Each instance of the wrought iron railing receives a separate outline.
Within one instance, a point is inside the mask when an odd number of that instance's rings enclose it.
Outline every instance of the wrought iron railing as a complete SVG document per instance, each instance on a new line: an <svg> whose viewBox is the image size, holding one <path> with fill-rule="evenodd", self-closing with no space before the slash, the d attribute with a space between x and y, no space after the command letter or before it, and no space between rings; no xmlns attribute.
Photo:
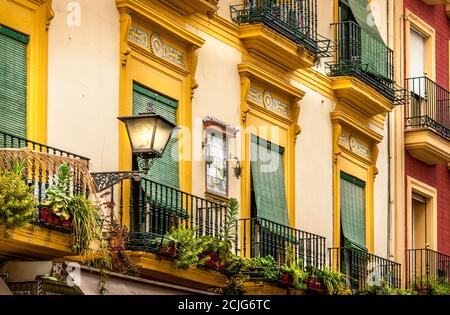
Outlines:
<svg viewBox="0 0 450 315"><path fill-rule="evenodd" d="M194 230L197 236L207 236L220 237L225 221L225 217L226 205L213 200L208 200L182 191L144 178L142 180L131 184L130 219L130 241L128 246L130 249L149 250L153 250L155 245L153 241L157 236L163 236L173 228L183 225L188 228ZM122 200L119 205L123 205Z"/></svg>
<svg viewBox="0 0 450 315"><path fill-rule="evenodd" d="M297 43L304 46L314 54L320 57L331 57L331 52L332 46L330 40L322 36L317 33L317 0L286 0L282 1L270 0L245 0L243 5L231 5L231 16L234 22L241 24L246 24L261 23Z"/></svg>
<svg viewBox="0 0 450 315"><path fill-rule="evenodd" d="M450 256L439 252L428 249L411 249L406 251L406 280L408 288L429 290L434 283L439 283L448 287L450 287Z"/></svg>
<svg viewBox="0 0 450 315"><path fill-rule="evenodd" d="M374 88L393 102L396 98L397 87L394 82L394 55L392 50L386 46L384 42L373 37L356 23L351 21L330 24L333 26L336 38L336 50L335 61L327 63L329 70L331 76L353 76L357 77Z"/></svg>
<svg viewBox="0 0 450 315"><path fill-rule="evenodd" d="M82 160L86 162L86 167L88 167L89 159L85 157L63 150L21 137L6 132L0 131L0 148L27 148L34 151L65 157ZM45 192L51 183L51 179L54 175L51 171L52 167L42 167L42 165L38 163L30 163L23 172L25 175L27 185L33 187L38 204L41 204L45 199ZM46 207L38 206L39 214L36 224L42 225L50 228L67 232L71 231L70 227L59 226L54 224L51 220L52 216L46 209ZM72 194L88 194L88 190L87 186L83 184L82 176L80 171L74 168L72 180L70 184L70 189Z"/></svg>
<svg viewBox="0 0 450 315"><path fill-rule="evenodd" d="M405 107L405 126L406 130L417 128L429 128L445 138L450 138L450 92L426 77L418 77L416 78L410 78L406 80L406 89L409 95L409 100Z"/></svg>
<svg viewBox="0 0 450 315"><path fill-rule="evenodd" d="M281 265L288 262L294 262L304 268L310 266L321 269L325 266L326 253L325 248L325 238L321 236L280 224L261 218L246 218L238 220L236 228L237 240L235 246L236 254L241 256L250 258L271 256Z"/></svg>
<svg viewBox="0 0 450 315"><path fill-rule="evenodd" d="M354 290L363 291L367 290L372 286L377 286L386 285L392 288L401 288L401 264L383 258L358 249L342 248L329 248L329 267L333 270L342 272L346 278L347 286Z"/></svg>

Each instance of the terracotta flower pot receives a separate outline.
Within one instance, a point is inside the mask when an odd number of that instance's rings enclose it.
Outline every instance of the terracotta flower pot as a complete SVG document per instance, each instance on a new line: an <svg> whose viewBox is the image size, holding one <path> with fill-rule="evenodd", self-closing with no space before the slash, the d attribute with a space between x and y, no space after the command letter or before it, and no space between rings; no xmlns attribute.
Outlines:
<svg viewBox="0 0 450 315"><path fill-rule="evenodd" d="M323 285L324 284L317 279L312 277L309 277L305 282L307 286L307 290L314 293L319 294L326 294L326 287Z"/></svg>
<svg viewBox="0 0 450 315"><path fill-rule="evenodd" d="M60 216L56 215L52 209L44 207L40 209L40 221L48 225L66 228L71 230L72 226L72 220L70 219L66 220L61 218Z"/></svg>
<svg viewBox="0 0 450 315"><path fill-rule="evenodd" d="M160 246L160 253L167 256L174 257L176 256L178 251L177 250L177 246L176 248L175 244L171 243L171 244L165 246L163 245Z"/></svg>
<svg viewBox="0 0 450 315"><path fill-rule="evenodd" d="M214 252L209 251L205 251L200 255L200 259L204 261L205 266L211 269L218 271L222 271L224 270L226 266L225 265L221 260L218 254Z"/></svg>
<svg viewBox="0 0 450 315"><path fill-rule="evenodd" d="M293 285L293 275L291 273L287 272L283 272L280 277L280 282L283 284L291 286Z"/></svg>

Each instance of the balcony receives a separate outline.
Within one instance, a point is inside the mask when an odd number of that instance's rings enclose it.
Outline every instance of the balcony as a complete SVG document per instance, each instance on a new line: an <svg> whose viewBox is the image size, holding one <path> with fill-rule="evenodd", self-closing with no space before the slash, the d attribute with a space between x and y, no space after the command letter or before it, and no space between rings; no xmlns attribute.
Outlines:
<svg viewBox="0 0 450 315"><path fill-rule="evenodd" d="M407 287L417 290L422 293L433 294L432 290L436 290L436 286L442 286L450 289L450 256L428 249L411 249L406 251L406 267L405 271L406 275Z"/></svg>
<svg viewBox="0 0 450 315"><path fill-rule="evenodd" d="M289 260L302 268L311 267L322 269L325 265L326 254L325 247L325 238L321 236L310 233L260 218L245 218L238 221L237 229L240 231L241 240L235 245L236 254L248 258L272 256L279 266L285 264Z"/></svg>
<svg viewBox="0 0 450 315"><path fill-rule="evenodd" d="M207 14L211 19L217 10L217 5L219 0L162 0L162 2L166 4L173 9L179 13L183 15L191 15L196 13Z"/></svg>
<svg viewBox="0 0 450 315"><path fill-rule="evenodd" d="M265 1L245 0L244 4L230 6L232 20L240 26L240 37L249 52L261 55L272 62L278 62L281 66L290 70L294 70L313 66L318 57L330 57L331 41L317 34L317 0L303 0L299 1L289 0L280 2L272 1Z"/></svg>
<svg viewBox="0 0 450 315"><path fill-rule="evenodd" d="M339 98L344 98L348 103L357 102L357 106L361 108L369 116L388 112L392 109L392 105L404 100L394 81L394 76L393 51L387 47L384 43L367 32L354 22L349 21L332 24L336 37L337 43L335 61L326 63L331 77L339 77L333 80L333 88ZM369 90L351 78L357 79L371 88ZM380 99L379 94L383 95L385 99Z"/></svg>
<svg viewBox="0 0 450 315"><path fill-rule="evenodd" d="M72 237L72 227L68 225L57 224L50 214L47 208L40 205L45 198L45 192L49 185L59 159L65 158L81 164L88 168L89 159L75 154L20 137L4 132L0 131L0 152L3 150L4 155L12 150L16 150L19 157L21 150L28 150L37 154L31 158L31 162L25 163L26 184L34 188L34 192L38 205L39 214L33 223L34 227L31 225L27 225L23 228L10 232L10 238L6 239L0 238L0 253L13 256L18 255L25 257L48 258L65 256L72 253L71 245ZM74 169L74 174L70 186L73 194L87 194L88 190L82 178L81 169ZM37 162L37 155L47 157L42 159L45 163L41 162ZM10 161L2 161L9 163Z"/></svg>
<svg viewBox="0 0 450 315"><path fill-rule="evenodd" d="M363 292L367 291L372 287L380 286L384 284L391 288L401 288L401 265L397 263L357 249L343 248L329 248L329 265L331 269L342 272L346 277L348 287L356 291Z"/></svg>
<svg viewBox="0 0 450 315"><path fill-rule="evenodd" d="M206 290L212 287L224 287L226 279L224 275L216 271L191 267L187 270L176 269L173 255L161 253L160 242L155 240L163 238L172 228L184 226L195 231L195 237L209 236L219 238L221 234L225 217L226 206L215 201L205 199L147 179L143 177L141 180L130 184L130 233L126 247L130 256L139 268L140 273L144 276L201 290ZM118 183L119 199L119 218L121 218L125 207L124 181Z"/></svg>
<svg viewBox="0 0 450 315"><path fill-rule="evenodd" d="M450 92L424 76L417 78L411 78L406 80L406 89L408 92L408 101L405 107L405 147L411 155L427 164L431 165L450 162Z"/></svg>

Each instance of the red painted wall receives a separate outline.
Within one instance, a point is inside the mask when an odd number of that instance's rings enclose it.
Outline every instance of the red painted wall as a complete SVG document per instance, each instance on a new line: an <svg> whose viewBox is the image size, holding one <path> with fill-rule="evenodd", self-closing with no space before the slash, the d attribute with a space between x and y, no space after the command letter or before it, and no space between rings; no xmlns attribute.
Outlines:
<svg viewBox="0 0 450 315"><path fill-rule="evenodd" d="M448 58L449 54L448 41L450 38L450 20L446 14L445 5L429 6L421 0L404 0L404 6L435 29L436 31L436 83L447 89L449 85L449 62Z"/></svg>
<svg viewBox="0 0 450 315"><path fill-rule="evenodd" d="M438 251L445 253L450 255L450 172L445 164L430 166L414 158L405 151L405 174L436 188L438 196L437 198L438 214ZM448 90L449 82L449 60L448 42L450 39L450 19L446 16L445 5L433 6L428 6L421 0L404 0L405 9L407 8L431 26L435 28L436 32L436 82Z"/></svg>

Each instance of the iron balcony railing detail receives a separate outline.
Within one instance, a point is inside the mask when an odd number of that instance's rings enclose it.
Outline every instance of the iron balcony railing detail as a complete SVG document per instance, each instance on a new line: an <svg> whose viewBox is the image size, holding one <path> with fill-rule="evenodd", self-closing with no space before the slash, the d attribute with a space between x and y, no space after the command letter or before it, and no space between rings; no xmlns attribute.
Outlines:
<svg viewBox="0 0 450 315"><path fill-rule="evenodd" d="M429 290L434 283L439 283L448 287L450 287L450 256L439 252L428 249L411 249L406 251L406 275L407 287L420 290Z"/></svg>
<svg viewBox="0 0 450 315"><path fill-rule="evenodd" d="M172 229L182 225L188 228L195 230L197 236L211 236L220 238L225 220L226 205L213 200L208 200L182 191L144 178L142 180L131 184L130 219L130 236L129 249L153 250L155 245L153 241L157 236L163 236ZM122 200L118 204L123 205Z"/></svg>
<svg viewBox="0 0 450 315"><path fill-rule="evenodd" d="M333 270L342 272L346 278L347 286L352 289L360 291L364 291L368 289L372 286L380 286L384 284L392 288L401 288L401 265L397 263L380 257L358 249L342 248L329 248L329 267Z"/></svg>
<svg viewBox="0 0 450 315"><path fill-rule="evenodd" d="M41 206L41 204L45 199L45 190L49 187L53 175L50 171L51 167L46 168L41 167L39 163L31 163L31 166L22 173L26 175L26 184L34 188L34 193L38 203L39 217L36 223L50 228L68 232L72 229L69 227L57 226L50 222L51 217L46 208ZM27 148L34 151L86 161L86 165L88 167L89 159L85 157L63 150L21 137L6 132L0 131L0 148ZM74 168L72 180L70 184L70 189L72 194L89 194L87 187L83 183L81 172Z"/></svg>
<svg viewBox="0 0 450 315"><path fill-rule="evenodd" d="M278 262L280 266L285 263L294 262L304 268L310 266L321 269L325 266L326 253L325 248L325 238L321 236L310 233L260 218L247 218L238 220L236 228L237 240L235 246L236 254L241 256L250 258L271 256Z"/></svg>
<svg viewBox="0 0 450 315"><path fill-rule="evenodd" d="M379 92L389 99L393 101L397 100L402 101L402 97L397 97L395 93L400 93L403 91L396 87L394 80L394 56L393 51L385 45L385 43L373 37L353 21L347 21L332 24L336 38L336 50L335 61L327 63L329 70L331 76L355 76L374 88Z"/></svg>
<svg viewBox="0 0 450 315"><path fill-rule="evenodd" d="M406 80L406 89L409 95L409 99L405 108L405 126L406 130L418 128L430 128L443 137L449 139L450 137L450 92L426 77L419 77L415 78L410 78Z"/></svg>
<svg viewBox="0 0 450 315"><path fill-rule="evenodd" d="M243 5L233 5L230 7L232 20L238 24L248 24L261 23L297 43L304 46L318 57L332 57L331 52L332 46L330 40L322 36L317 33L317 0L286 0L282 1L272 0L245 0Z"/></svg>

